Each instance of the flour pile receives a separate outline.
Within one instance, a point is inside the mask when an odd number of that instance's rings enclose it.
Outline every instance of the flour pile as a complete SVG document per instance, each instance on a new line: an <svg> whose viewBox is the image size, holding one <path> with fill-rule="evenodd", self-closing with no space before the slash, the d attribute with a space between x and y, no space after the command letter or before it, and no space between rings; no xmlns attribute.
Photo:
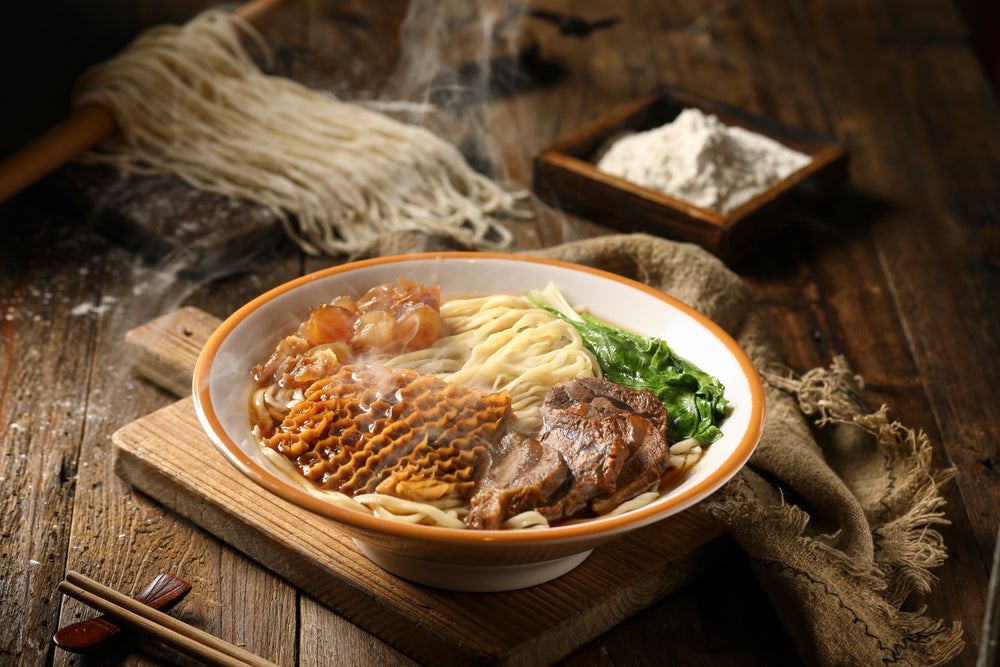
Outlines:
<svg viewBox="0 0 1000 667"><path fill-rule="evenodd" d="M598 169L641 186L657 190L701 207L727 213L810 162L810 156L792 150L769 138L738 127L725 126L715 115L707 115L695 108L686 108L672 122L653 129L628 135L614 142L597 163Z"/></svg>

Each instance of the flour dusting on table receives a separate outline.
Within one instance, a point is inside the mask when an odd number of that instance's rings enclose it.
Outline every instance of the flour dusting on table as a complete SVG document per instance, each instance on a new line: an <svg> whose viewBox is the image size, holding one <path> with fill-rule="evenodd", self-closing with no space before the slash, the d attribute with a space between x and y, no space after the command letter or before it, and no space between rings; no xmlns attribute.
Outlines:
<svg viewBox="0 0 1000 667"><path fill-rule="evenodd" d="M708 115L695 108L686 108L672 122L651 130L630 134L614 142L597 163L598 169L641 186L657 190L702 207L727 213L810 162L808 155L792 150L769 138L738 127L726 126L715 115Z"/></svg>

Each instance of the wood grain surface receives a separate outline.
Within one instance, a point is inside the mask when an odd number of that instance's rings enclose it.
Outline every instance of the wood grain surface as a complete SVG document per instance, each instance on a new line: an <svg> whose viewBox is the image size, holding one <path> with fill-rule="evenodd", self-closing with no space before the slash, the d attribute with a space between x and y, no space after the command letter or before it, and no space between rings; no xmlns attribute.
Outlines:
<svg viewBox="0 0 1000 667"><path fill-rule="evenodd" d="M894 418L928 432L938 462L957 471L947 488L943 535L950 557L936 568L933 588L906 603L938 619L962 622L968 646L954 664L976 664L990 563L1000 518L1000 412L995 399L1000 380L1000 105L972 51L956 2L844 0L836 2L552 1L545 6L590 18L621 15L621 23L583 39L560 35L554 25L523 20L538 40L538 67L475 89L452 68L402 58L410 41L431 40L433 31L400 34L407 2L296 2L268 31L280 44L279 72L350 98L433 101L428 123L447 130L482 165L513 187L530 187L533 159L553 141L624 103L669 84L840 141L851 151L848 185L833 201L802 216L733 265L759 305L787 366L802 372L842 354L865 381L865 397L874 406L885 402ZM304 256L283 240L262 252L211 266L157 248L136 212L198 224L182 212L145 209L132 201L133 244L114 239L66 191L81 172L75 165L0 206L0 538L0 663L14 665L83 664L49 642L54 630L92 613L55 589L70 568L132 595L163 568L191 582L194 589L172 614L281 665L413 664L413 660L260 564L123 481L115 472L112 435L126 425L175 403L175 395L137 376L125 352L126 332L186 305L223 317L261 291L342 259ZM762 665L802 663L745 559L737 555L709 576L666 597L558 661L567 666L627 664ZM55 13L44 3L11 5L19 29L5 46L24 45L8 69L38 106L2 105L5 120L43 115L42 102L67 99L69 78L56 76L107 55L148 24L185 20L209 3L191 0L177 3L70 3ZM528 249L615 231L541 205L535 222L513 223L518 248ZM185 664L182 657L154 643L126 644L102 663L134 665Z"/></svg>

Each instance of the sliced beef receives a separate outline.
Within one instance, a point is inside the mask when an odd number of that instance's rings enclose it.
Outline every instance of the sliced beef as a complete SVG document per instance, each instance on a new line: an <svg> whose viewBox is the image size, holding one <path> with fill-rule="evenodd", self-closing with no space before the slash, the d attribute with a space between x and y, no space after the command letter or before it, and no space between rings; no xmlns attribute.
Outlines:
<svg viewBox="0 0 1000 667"><path fill-rule="evenodd" d="M505 520L519 513L551 504L571 479L569 466L557 450L543 447L536 439L516 432L511 432L504 436L500 446L501 455L482 478L470 502L471 510L465 521L470 528L498 529Z"/></svg>
<svg viewBox="0 0 1000 667"><path fill-rule="evenodd" d="M509 517L524 511L535 509L554 524L587 512L600 514L609 511L623 502L657 486L669 460L669 447L664 435L667 423L666 409L652 392L632 390L603 379L585 378L566 381L549 390L541 411L543 424L536 438L510 433L503 441L504 453L485 475L472 499L472 510L466 521L470 527L496 528Z"/></svg>
<svg viewBox="0 0 1000 667"><path fill-rule="evenodd" d="M612 493L617 487L617 480L633 449L637 444L632 421L623 413L596 419L579 416L571 411L556 411L547 413L538 439L544 448L558 451L568 463L573 475L573 486L566 499L561 503L566 516L570 516L583 509L592 497Z"/></svg>
<svg viewBox="0 0 1000 667"><path fill-rule="evenodd" d="M574 484L556 504L558 512L539 510L553 522L571 517L589 507L596 513L606 512L623 502L656 486L669 461L669 448L661 431L646 418L626 413L613 414L600 418L582 418L569 411L548 414L538 439L544 447L557 449L567 461L573 473Z"/></svg>
<svg viewBox="0 0 1000 667"><path fill-rule="evenodd" d="M654 428L652 422L640 417L630 416L635 446L630 448L631 453L616 481L616 489L609 494L596 497L591 501L591 509L599 515L612 510L622 503L657 487L669 462L669 445L661 430Z"/></svg>
<svg viewBox="0 0 1000 667"><path fill-rule="evenodd" d="M646 418L660 431L665 431L667 424L666 408L653 392L648 390L634 390L604 379L591 377L572 379L552 387L547 394L541 410L543 420L549 413L570 412L593 419L626 413Z"/></svg>

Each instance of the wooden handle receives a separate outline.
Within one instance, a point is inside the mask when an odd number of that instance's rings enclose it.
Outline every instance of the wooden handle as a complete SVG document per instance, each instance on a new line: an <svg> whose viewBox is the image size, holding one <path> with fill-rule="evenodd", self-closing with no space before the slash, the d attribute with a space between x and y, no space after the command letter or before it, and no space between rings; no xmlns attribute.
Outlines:
<svg viewBox="0 0 1000 667"><path fill-rule="evenodd" d="M59 647L69 651L86 654L95 653L105 650L113 639L118 636L122 628L109 617L103 615L66 626L54 634L53 641ZM141 593L133 598L137 601L164 612L168 611L187 595L191 588L190 583L162 571Z"/></svg>
<svg viewBox="0 0 1000 667"><path fill-rule="evenodd" d="M0 203L6 199L39 180L112 133L116 126L113 116L106 108L96 105L88 105L77 109L67 118L30 143L14 153L0 165Z"/></svg>
<svg viewBox="0 0 1000 667"><path fill-rule="evenodd" d="M88 105L75 109L66 119L11 155L0 164L0 203L51 173L113 133L117 127L115 119L109 110L99 105ZM251 22L261 21L273 8L289 0L253 0L239 9L235 14Z"/></svg>
<svg viewBox="0 0 1000 667"><path fill-rule="evenodd" d="M270 11L279 5L290 0L252 0L236 11L235 14L243 19L252 23L257 23L266 18Z"/></svg>

